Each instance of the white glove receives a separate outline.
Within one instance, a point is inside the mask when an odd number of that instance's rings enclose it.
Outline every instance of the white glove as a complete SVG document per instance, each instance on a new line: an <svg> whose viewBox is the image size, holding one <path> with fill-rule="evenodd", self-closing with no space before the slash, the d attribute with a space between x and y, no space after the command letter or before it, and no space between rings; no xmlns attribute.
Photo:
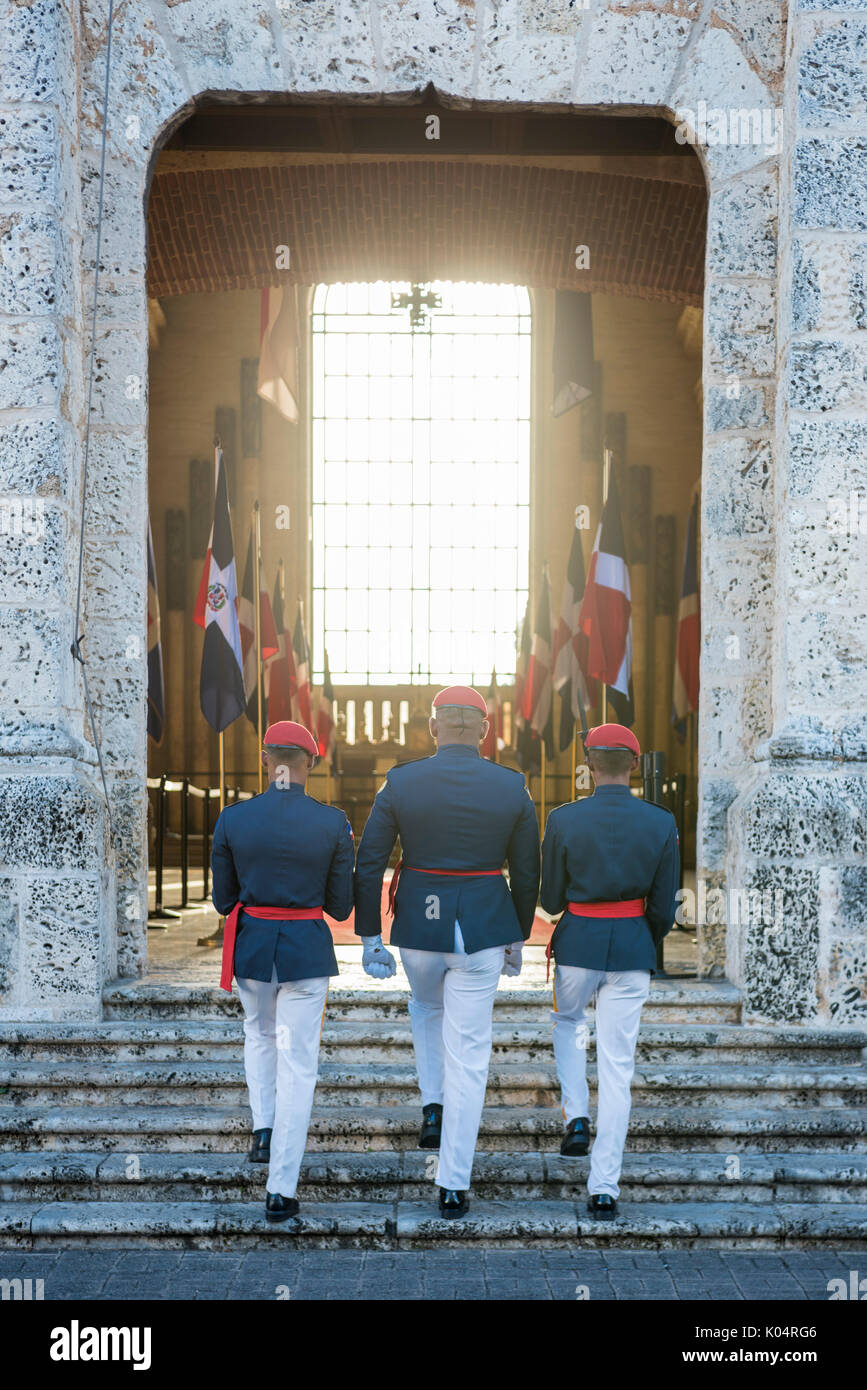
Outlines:
<svg viewBox="0 0 867 1390"><path fill-rule="evenodd" d="M362 962L365 972L374 979L386 979L396 974L396 963L394 957L383 945L381 935L378 936L364 936L363 941L363 949Z"/></svg>
<svg viewBox="0 0 867 1390"><path fill-rule="evenodd" d="M523 940L505 947L505 952L504 965L500 974L515 977L520 974L522 965L522 951L524 943Z"/></svg>

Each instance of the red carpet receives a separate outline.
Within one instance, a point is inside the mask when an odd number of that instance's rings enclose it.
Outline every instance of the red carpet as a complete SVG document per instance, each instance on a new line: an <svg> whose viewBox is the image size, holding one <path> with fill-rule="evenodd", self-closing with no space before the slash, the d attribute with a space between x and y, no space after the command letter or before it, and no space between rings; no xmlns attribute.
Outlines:
<svg viewBox="0 0 867 1390"><path fill-rule="evenodd" d="M333 933L335 945L355 945L360 943L360 938L354 934L354 912L346 922L338 923L329 917L325 917ZM531 935L531 945L546 945L553 931L553 926L536 914ZM388 925L391 919L386 917L388 881L383 885L382 908L384 926L384 937L388 940Z"/></svg>

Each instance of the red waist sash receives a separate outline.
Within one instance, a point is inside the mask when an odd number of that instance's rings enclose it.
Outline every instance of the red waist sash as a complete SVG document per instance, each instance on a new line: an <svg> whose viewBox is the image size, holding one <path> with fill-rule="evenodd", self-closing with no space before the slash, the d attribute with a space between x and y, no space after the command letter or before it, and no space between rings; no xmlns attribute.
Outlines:
<svg viewBox="0 0 867 1390"><path fill-rule="evenodd" d="M298 908L263 906L245 906L239 901L225 919L220 987L227 991L231 991L234 972L234 952L239 916L242 911L253 917L268 920L317 920L323 917L322 906Z"/></svg>
<svg viewBox="0 0 867 1390"><path fill-rule="evenodd" d="M388 915L393 916L395 896L400 874L403 868L413 872L437 875L462 877L473 876L501 876L502 869L470 870L427 869L414 866L404 866L402 858L395 867L390 884L388 898Z"/></svg>
<svg viewBox="0 0 867 1390"><path fill-rule="evenodd" d="M631 918L643 916L645 908L645 899L634 899L609 902L580 903L569 901L566 908L570 914L586 918ZM550 966L553 938L553 933L546 948L546 983L550 976Z"/></svg>

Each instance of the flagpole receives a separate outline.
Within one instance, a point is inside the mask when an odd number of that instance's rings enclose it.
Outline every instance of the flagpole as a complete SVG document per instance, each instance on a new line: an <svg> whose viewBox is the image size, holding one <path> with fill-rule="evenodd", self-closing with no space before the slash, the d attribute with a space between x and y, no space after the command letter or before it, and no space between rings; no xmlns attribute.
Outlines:
<svg viewBox="0 0 867 1390"><path fill-rule="evenodd" d="M609 489L612 450L606 447L603 451L602 501L603 510L607 502ZM601 716L603 724L607 723L607 685L603 682L601 686Z"/></svg>
<svg viewBox="0 0 867 1390"><path fill-rule="evenodd" d="M326 799L329 806L332 804L332 785L331 764L330 759L326 762Z"/></svg>
<svg viewBox="0 0 867 1390"><path fill-rule="evenodd" d="M224 732L221 730L218 735L219 775L219 804L221 813L225 806L225 770L224 747Z"/></svg>
<svg viewBox="0 0 867 1390"><path fill-rule="evenodd" d="M544 736L541 741L541 821L543 832L544 830L546 815L546 750Z"/></svg>
<svg viewBox="0 0 867 1390"><path fill-rule="evenodd" d="M257 758L258 792L263 793L263 768L261 754L263 739L263 714L262 703L263 669L261 647L261 536L259 503L257 498L253 506L253 515L255 562L254 591L255 615L255 633L257 676L257 727L258 739Z"/></svg>
<svg viewBox="0 0 867 1390"><path fill-rule="evenodd" d="M576 777L577 765L576 761L577 745L577 731L573 726L573 731L571 743L571 799L573 802L576 798Z"/></svg>

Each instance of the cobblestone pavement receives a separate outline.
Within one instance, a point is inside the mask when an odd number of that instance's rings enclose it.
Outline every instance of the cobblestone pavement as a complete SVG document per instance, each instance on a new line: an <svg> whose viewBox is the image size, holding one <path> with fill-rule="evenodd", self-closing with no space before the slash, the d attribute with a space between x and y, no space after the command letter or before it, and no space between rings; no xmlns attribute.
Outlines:
<svg viewBox="0 0 867 1390"><path fill-rule="evenodd" d="M517 1299L664 1300L829 1301L829 1279L843 1279L849 1290L852 1270L867 1276L867 1252L803 1251L477 1251L366 1252L341 1250L221 1252L81 1249L68 1251L0 1251L0 1280L21 1279L44 1280L44 1300L200 1299L404 1300L409 1299L512 1300Z"/></svg>

